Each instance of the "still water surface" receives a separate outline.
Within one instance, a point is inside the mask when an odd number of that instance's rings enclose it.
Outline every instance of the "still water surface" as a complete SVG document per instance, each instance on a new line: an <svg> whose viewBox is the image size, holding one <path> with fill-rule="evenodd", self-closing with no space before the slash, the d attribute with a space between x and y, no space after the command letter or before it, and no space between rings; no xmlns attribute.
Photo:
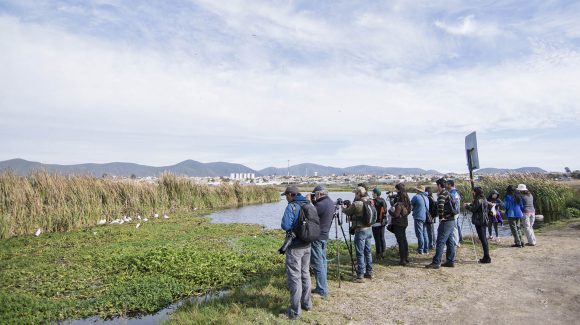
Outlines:
<svg viewBox="0 0 580 325"><path fill-rule="evenodd" d="M281 229L281 221L284 210L287 206L287 202L284 198L277 202L257 205L253 205L218 211L209 216L214 223L252 223L262 225L269 229ZM417 243L417 238L414 230L412 213L408 217L409 225L406 230L407 236L408 243ZM339 198L352 201L354 198L354 193L346 192L330 192L329 197L334 201ZM470 216L466 217L462 216L459 222L462 226L463 231L466 235L471 232L470 227L471 222ZM386 231L385 237L387 246L393 246L397 243L393 233ZM500 236L511 236L509 227L505 226L499 226ZM336 239L335 223L333 222L330 232L330 239ZM343 228L348 239L348 226L345 221ZM338 226L338 238L343 239L341 228ZM435 237L438 224L437 222L435 225ZM416 194L408 194L411 198ZM388 200L384 194L383 196L388 203Z"/></svg>

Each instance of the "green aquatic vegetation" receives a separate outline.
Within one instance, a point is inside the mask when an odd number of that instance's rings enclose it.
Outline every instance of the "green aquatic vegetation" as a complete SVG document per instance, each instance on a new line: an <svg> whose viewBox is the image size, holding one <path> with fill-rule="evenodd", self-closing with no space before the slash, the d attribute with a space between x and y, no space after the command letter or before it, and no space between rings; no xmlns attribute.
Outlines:
<svg viewBox="0 0 580 325"><path fill-rule="evenodd" d="M225 224L212 224L204 217L192 214L178 214L167 220L157 219L144 223L137 229L134 224L112 225L86 228L82 231L43 234L39 237L23 236L0 240L0 319L2 323L36 323L97 315L104 317L154 312L183 297L202 294L215 290L239 286L258 276L272 271L283 264L283 257L276 251L283 240L282 231L268 231L257 225Z"/></svg>

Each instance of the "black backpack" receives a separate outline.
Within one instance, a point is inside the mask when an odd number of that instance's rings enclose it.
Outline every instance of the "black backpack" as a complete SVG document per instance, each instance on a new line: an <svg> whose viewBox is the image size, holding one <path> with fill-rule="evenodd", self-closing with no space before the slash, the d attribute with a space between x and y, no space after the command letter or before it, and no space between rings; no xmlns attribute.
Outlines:
<svg viewBox="0 0 580 325"><path fill-rule="evenodd" d="M377 212L373 200L365 200L367 201L363 201L363 209L362 224L366 226L370 226L376 222L377 218Z"/></svg>
<svg viewBox="0 0 580 325"><path fill-rule="evenodd" d="M310 242L316 240L320 237L320 221L317 210L311 203L307 202L299 202L299 207L300 205L298 220L294 230L298 238L305 242Z"/></svg>

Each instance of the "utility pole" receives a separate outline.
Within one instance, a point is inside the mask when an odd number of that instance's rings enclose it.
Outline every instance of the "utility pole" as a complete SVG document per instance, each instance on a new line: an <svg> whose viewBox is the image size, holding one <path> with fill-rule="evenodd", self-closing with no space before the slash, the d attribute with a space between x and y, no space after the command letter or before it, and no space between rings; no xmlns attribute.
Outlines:
<svg viewBox="0 0 580 325"><path fill-rule="evenodd" d="M288 179L287 180L287 184L289 185L290 176L289 171L289 166L290 160L288 160L287 171L287 175Z"/></svg>

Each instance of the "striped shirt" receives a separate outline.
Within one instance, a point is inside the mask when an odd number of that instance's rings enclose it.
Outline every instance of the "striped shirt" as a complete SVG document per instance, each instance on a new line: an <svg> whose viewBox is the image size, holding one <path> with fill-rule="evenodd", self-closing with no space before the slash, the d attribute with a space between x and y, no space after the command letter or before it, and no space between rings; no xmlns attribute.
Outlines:
<svg viewBox="0 0 580 325"><path fill-rule="evenodd" d="M447 190L443 190L443 191L438 193L437 198L437 207L438 215L441 219L441 221L443 221L449 217L448 213L446 213L445 208L445 204L449 199L449 194Z"/></svg>

